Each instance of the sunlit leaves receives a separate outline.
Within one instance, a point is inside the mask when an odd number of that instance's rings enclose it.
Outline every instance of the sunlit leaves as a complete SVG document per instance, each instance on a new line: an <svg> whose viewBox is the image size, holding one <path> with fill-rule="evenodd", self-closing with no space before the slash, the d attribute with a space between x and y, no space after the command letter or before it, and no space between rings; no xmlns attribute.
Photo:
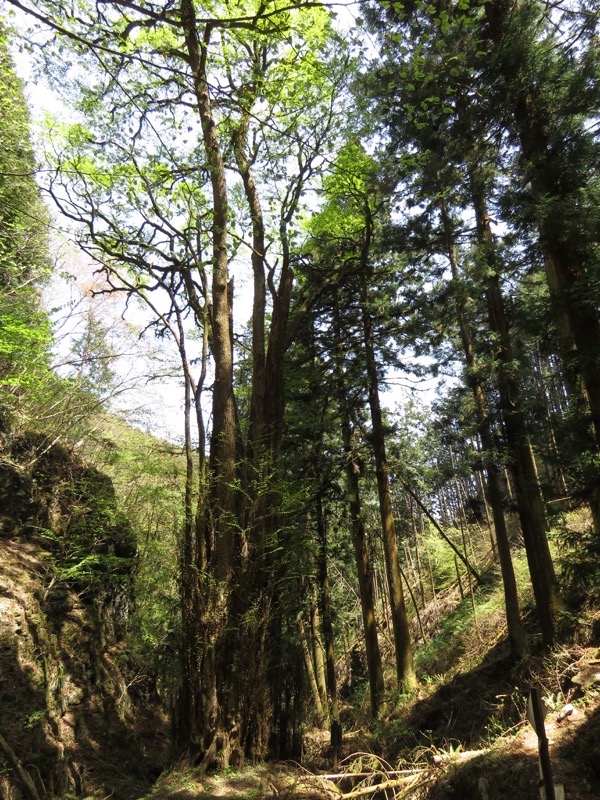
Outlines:
<svg viewBox="0 0 600 800"><path fill-rule="evenodd" d="M377 183L378 165L365 151L361 144L355 139L341 147L330 173L323 179L323 193L326 200L322 209L319 213L312 216L308 224L310 232L316 237L342 238L352 240L360 239L365 226L365 205L370 208L377 195Z"/></svg>

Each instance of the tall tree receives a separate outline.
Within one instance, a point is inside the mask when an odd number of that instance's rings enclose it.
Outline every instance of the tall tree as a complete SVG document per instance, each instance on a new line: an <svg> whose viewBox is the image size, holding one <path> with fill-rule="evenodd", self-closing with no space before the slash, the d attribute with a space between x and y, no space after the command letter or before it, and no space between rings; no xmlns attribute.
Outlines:
<svg viewBox="0 0 600 800"><path fill-rule="evenodd" d="M516 360L501 288L496 250L491 228L481 176L471 172L471 179L479 248L484 260L487 275L485 291L490 329L497 338L497 382L508 448L511 454L511 466L514 475L518 507L538 614L544 642L548 645L553 644L556 619L561 607L559 591L546 533L546 513L528 432L522 399L515 373Z"/></svg>
<svg viewBox="0 0 600 800"><path fill-rule="evenodd" d="M453 281L457 284L457 313L467 372L467 383L470 384L478 418L478 430L481 438L484 454L484 467L486 475L486 486L493 517L504 589L506 614L509 640L513 657L520 658L525 653L527 645L526 636L520 614L517 588L510 550L510 545L503 505L503 489L500 468L497 461L493 427L491 423L485 391L485 384L476 361L471 331L469 325L464 294L461 290L459 268L453 232L453 225L448 213L444 199L440 205L443 228L447 243Z"/></svg>
<svg viewBox="0 0 600 800"><path fill-rule="evenodd" d="M598 78L598 43L595 37L596 15L588 15L584 4L576 8L573 17L561 16L565 31L562 42L556 32L555 23L543 5L535 0L521 0L516 5L496 0L485 8L485 24L482 30L497 77L495 97L512 117L511 128L522 154L521 167L532 207L532 215L538 227L548 283L553 297L558 329L562 329L561 318L566 317L569 335L576 349L574 363L582 378L590 408L596 439L600 443L600 354L595 344L600 334L600 323L596 306L594 249L598 238L597 204L594 200L597 188L589 176L598 163L598 142L587 122L597 113L600 96L600 82ZM571 343L564 341L567 354Z"/></svg>
<svg viewBox="0 0 600 800"><path fill-rule="evenodd" d="M352 409L350 392L347 384L348 378L344 369L344 340L340 317L339 300L335 297L333 309L333 333L335 368L338 390L337 404L339 410L349 507L351 531L354 548L359 589L370 693L371 712L374 717L379 713L383 700L384 685L383 668L377 632L373 566L368 546L362 510L360 480L364 465L364 460L357 447L357 431L352 429L352 416L356 409Z"/></svg>
<svg viewBox="0 0 600 800"><path fill-rule="evenodd" d="M481 352L488 363L489 379L500 400L499 411L510 461L514 473L521 520L544 640L551 644L560 601L546 534L545 509L531 448L527 414L515 375L519 365L502 296L501 281L508 267L500 264L487 208L488 196L495 191L497 200L500 188L495 176L513 160L511 148L514 123L499 109L497 96L494 105L489 100L498 91L492 72L475 35L486 29L480 8L466 4L453 10L416 3L402 9L390 6L381 15L376 7L371 7L371 18L380 31L385 67L391 79L405 78L397 98L384 90L379 107L384 115L394 148L406 148L405 162L421 169L418 179L410 178L423 202L435 203L436 193L454 193L456 202L463 208L472 198L480 268L472 277L478 282L487 302L488 353ZM542 61L541 40L551 40L533 26L526 35L521 29L518 38L529 41L530 53L538 53ZM382 26L384 18L407 36L400 43L387 37ZM393 51L403 54L402 67L392 61ZM398 108L408 109L407 120L399 121ZM469 96L478 86L480 99L469 103ZM506 57L509 45L505 40L501 57ZM427 78L418 84L418 76L427 73ZM412 156L410 148L416 147L419 156ZM392 127L397 120L399 129Z"/></svg>
<svg viewBox="0 0 600 800"><path fill-rule="evenodd" d="M330 235L344 244L341 254L342 261L352 266L352 284L359 297L358 311L361 356L364 372L364 385L367 392L372 428L372 442L376 468L380 516L395 648L397 680L402 691L411 691L416 685L411 643L399 561L395 523L391 500L383 418L380 399L380 368L376 354L374 314L370 295L380 277L376 272L374 247L375 221L380 204L375 177L375 165L356 141L350 141L339 152L332 176L325 182L328 203L314 227L315 232L327 231L325 238ZM381 310L395 292L388 283L378 294L378 320L386 319ZM347 281L351 275L346 271Z"/></svg>
<svg viewBox="0 0 600 800"><path fill-rule="evenodd" d="M66 130L70 148L59 155L52 193L64 212L85 226L82 244L123 280L123 287L146 294L172 288L166 313L157 300L158 324L182 341L191 323L203 332L214 372L208 466L200 453L196 487L186 495L199 503L193 518L187 513L184 576L198 583L184 604L188 618L196 615L187 663L196 665L187 685L195 700L185 706L183 735L201 746L204 770L218 757L225 764L265 752L270 742L288 740L270 730L284 699L279 693L284 681L275 674L285 669L280 638L290 630L281 614L280 581L286 568L279 554L279 454L283 425L283 357L313 299L302 295L294 308L293 233L304 194L328 146L335 103L346 62L335 55L328 14L325 10L244 4L217 9L206 19L192 0L183 0L175 6L128 7L124 14L84 3L76 19L55 3L28 9L94 68L61 81L77 94L86 123ZM254 279L252 396L249 427L242 430L235 402L233 284L232 265L238 264L246 246ZM195 403L197 425L203 428L202 386L186 376L186 407ZM280 91L284 82L312 100L310 110L297 104L295 95ZM319 70L319 61L326 56L332 67L325 73ZM289 150L295 153L297 167L289 169ZM237 166L232 178L226 173L231 163ZM265 325L270 304L270 328ZM280 256L267 257L269 248Z"/></svg>

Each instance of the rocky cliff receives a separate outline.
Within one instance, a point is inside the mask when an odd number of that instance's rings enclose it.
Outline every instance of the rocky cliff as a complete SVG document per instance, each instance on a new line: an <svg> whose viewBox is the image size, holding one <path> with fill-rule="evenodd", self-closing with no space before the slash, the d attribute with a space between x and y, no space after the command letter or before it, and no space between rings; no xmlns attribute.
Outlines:
<svg viewBox="0 0 600 800"><path fill-rule="evenodd" d="M112 483L104 474L84 463L61 445L49 443L43 436L31 435L5 440L0 457L0 799L5 800L56 797L137 797L164 765L168 748L167 723L157 704L143 690L143 681L133 676L124 637L132 600L132 575L136 565L134 536L126 518L119 512Z"/></svg>

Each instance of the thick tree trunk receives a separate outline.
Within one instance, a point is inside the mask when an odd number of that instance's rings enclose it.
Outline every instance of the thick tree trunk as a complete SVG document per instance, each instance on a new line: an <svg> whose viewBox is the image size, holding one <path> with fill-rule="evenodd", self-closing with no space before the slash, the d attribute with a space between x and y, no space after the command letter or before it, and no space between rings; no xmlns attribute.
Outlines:
<svg viewBox="0 0 600 800"><path fill-rule="evenodd" d="M229 638L226 634L230 607L229 587L233 576L236 522L236 419L233 390L233 348L231 322L232 294L228 278L228 203L224 163L213 113L207 77L207 59L212 27L210 23L205 24L201 43L192 0L181 0L181 22L189 61L193 76L195 95L201 124L207 164L211 177L213 214L212 259L211 347L214 360L213 401L212 405L213 427L210 445L210 479L209 508L200 523L202 530L200 536L206 544L207 573L197 613L203 618L202 707L200 726L200 744L204 751L201 769L207 770L220 751L222 764L227 766L232 752L239 750L239 710Z"/></svg>
<svg viewBox="0 0 600 800"><path fill-rule="evenodd" d="M252 342L252 391L250 409L249 453L250 458L264 451L267 444L265 425L266 360L265 335L266 302L265 255L265 240L264 219L260 199L246 152L249 118L253 97L245 97L246 106L242 112L242 118L233 138L234 152L252 222L252 249L251 258L253 277Z"/></svg>
<svg viewBox="0 0 600 800"><path fill-rule="evenodd" d="M233 148L237 167L241 178L252 226L252 246L251 259L253 276L252 341L252 367L250 420L244 464L244 490L245 504L243 515L246 538L243 550L244 566L244 586L239 593L238 610L242 619L249 621L243 610L250 605L258 611L259 625L246 625L246 642L240 663L240 668L248 685L244 690L247 696L253 695L258 699L251 714L256 718L250 723L254 741L249 746L255 755L265 748L258 731L265 727L270 705L280 706L283 698L274 696L274 686L282 685L277 677L269 682L268 675L274 671L274 651L282 634L280 616L271 614L271 608L278 605L270 575L281 570L272 555L278 549L272 546L277 529L279 444L283 425L283 351L279 344L283 333L271 337L267 352L265 331L266 307L265 223L260 198L247 153L248 130L256 94L256 83L262 79L265 68L260 49L254 49L253 80L243 90L241 117L233 136ZM282 297L274 293L273 306L289 305L289 296Z"/></svg>

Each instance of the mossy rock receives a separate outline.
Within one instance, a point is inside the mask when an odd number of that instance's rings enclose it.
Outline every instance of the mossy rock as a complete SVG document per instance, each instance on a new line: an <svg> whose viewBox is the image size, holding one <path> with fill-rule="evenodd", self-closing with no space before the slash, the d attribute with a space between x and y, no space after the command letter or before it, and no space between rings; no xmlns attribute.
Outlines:
<svg viewBox="0 0 600 800"><path fill-rule="evenodd" d="M11 440L10 459L0 464L0 498L3 514L0 518L0 535L8 536L36 533L54 555L59 576L74 588L92 595L116 582L120 585L129 583L132 570L132 562L137 550L134 532L128 518L119 510L115 491L111 479L94 467L87 465L63 445L49 442L44 434L28 433Z"/></svg>
<svg viewBox="0 0 600 800"><path fill-rule="evenodd" d="M0 463L0 507L2 511L0 518L0 536L9 536L17 535L25 529L31 529L46 522L45 508L39 497L34 483L30 475L11 462L5 461Z"/></svg>
<svg viewBox="0 0 600 800"><path fill-rule="evenodd" d="M82 537L94 552L126 559L134 558L136 551L136 544L133 530L127 517L118 509L115 491L111 479L93 467L84 467L68 490L76 512L68 530L68 535Z"/></svg>

